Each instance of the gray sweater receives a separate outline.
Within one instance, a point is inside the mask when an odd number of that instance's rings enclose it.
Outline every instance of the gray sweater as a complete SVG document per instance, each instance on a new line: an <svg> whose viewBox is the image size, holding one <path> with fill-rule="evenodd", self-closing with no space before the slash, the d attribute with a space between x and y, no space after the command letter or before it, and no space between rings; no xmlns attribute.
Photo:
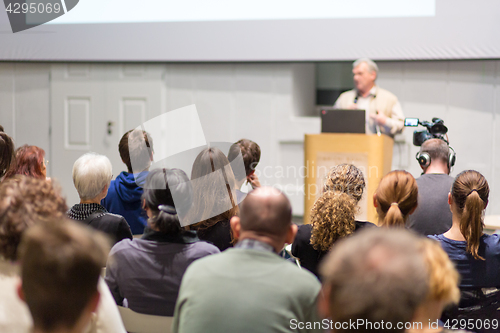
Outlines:
<svg viewBox="0 0 500 333"><path fill-rule="evenodd" d="M140 313L165 316L172 316L182 278L187 268L193 261L211 254L215 254L220 252L217 247L199 240L194 232L189 232L182 236L171 236L149 230L146 230L142 239L124 240L118 243L112 248L108 259L105 279L117 304L126 306L135 311Z"/></svg>

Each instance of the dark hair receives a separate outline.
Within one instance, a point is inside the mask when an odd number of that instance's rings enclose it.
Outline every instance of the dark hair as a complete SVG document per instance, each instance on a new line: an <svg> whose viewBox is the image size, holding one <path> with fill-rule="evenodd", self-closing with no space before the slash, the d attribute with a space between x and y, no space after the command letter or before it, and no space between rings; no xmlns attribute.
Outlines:
<svg viewBox="0 0 500 333"><path fill-rule="evenodd" d="M228 155L228 159L231 163L237 156L241 152L245 169L246 175L239 175L235 174L236 179L240 180L251 174L255 169L260 160L261 154L260 148L258 144L248 139L241 139L231 146Z"/></svg>
<svg viewBox="0 0 500 333"><path fill-rule="evenodd" d="M5 178L10 178L16 175L24 175L29 176L40 179L45 179L45 175L42 166L44 162L45 150L36 146L24 145L16 149L15 153L16 163L12 165L10 169L6 172Z"/></svg>
<svg viewBox="0 0 500 333"><path fill-rule="evenodd" d="M136 173L143 171L149 168L151 161L151 154L153 151L153 141L151 136L145 131L134 129L135 130L130 130L124 134L119 142L118 147L120 156L123 162L127 167L129 173L135 172ZM142 143L145 142L145 145Z"/></svg>
<svg viewBox="0 0 500 333"><path fill-rule="evenodd" d="M44 180L23 176L16 176L2 182L0 186L0 253L5 259L12 260L17 260L17 249L23 233L27 228L38 223L47 221L53 218L63 218L66 214L68 208L59 188L55 186L53 181Z"/></svg>
<svg viewBox="0 0 500 333"><path fill-rule="evenodd" d="M483 230L483 218L482 214L488 202L489 192L489 186L484 176L479 172L472 170L466 170L457 175L451 189L451 195L457 207L458 212L460 215L460 230L467 243L467 252L471 253L475 259L480 259L485 260L478 254L480 240Z"/></svg>
<svg viewBox="0 0 500 333"><path fill-rule="evenodd" d="M192 186L185 172L179 169L163 169L156 169L150 172L147 177L144 188L143 198L145 202L145 206L150 209L153 215L148 221L153 228L163 233L170 234L177 234L182 231L179 219L178 212L182 210L186 212L192 204ZM179 207L175 205L171 188L176 190L176 202Z"/></svg>
<svg viewBox="0 0 500 333"><path fill-rule="evenodd" d="M194 161L191 176L193 183L193 208L190 212L188 219L189 223L195 223L190 227L193 229L206 229L211 227L220 221L229 220L234 216L239 215L239 209L236 203L235 188L235 178L232 169L228 160L221 150L215 147L209 147L200 152ZM217 211L217 207L226 207L228 196L232 207L222 213L212 216L211 212ZM220 185L223 181L226 185L224 190ZM200 177L206 177L200 181L194 181ZM206 176L214 174L211 178Z"/></svg>
<svg viewBox="0 0 500 333"><path fill-rule="evenodd" d="M14 143L12 139L5 132L4 134L3 129L0 133L0 180L4 176L9 169L14 166L15 159L14 150Z"/></svg>

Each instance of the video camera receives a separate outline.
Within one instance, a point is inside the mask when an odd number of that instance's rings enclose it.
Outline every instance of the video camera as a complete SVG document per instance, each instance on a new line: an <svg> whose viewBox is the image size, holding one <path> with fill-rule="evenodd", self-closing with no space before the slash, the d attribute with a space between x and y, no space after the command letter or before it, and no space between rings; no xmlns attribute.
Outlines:
<svg viewBox="0 0 500 333"><path fill-rule="evenodd" d="M432 122L425 121L421 121L417 118L405 118L405 127L416 127L419 125L426 127L426 130L415 130L413 134L413 144L416 146L421 146L426 140L436 138L441 139L448 143L446 135L448 128L444 125L444 121L439 118L432 118Z"/></svg>

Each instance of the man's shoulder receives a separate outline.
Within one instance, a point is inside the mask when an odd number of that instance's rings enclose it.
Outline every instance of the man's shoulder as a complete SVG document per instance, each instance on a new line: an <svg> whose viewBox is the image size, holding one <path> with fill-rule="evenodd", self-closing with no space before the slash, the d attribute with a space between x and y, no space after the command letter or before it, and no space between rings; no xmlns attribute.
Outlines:
<svg viewBox="0 0 500 333"><path fill-rule="evenodd" d="M396 95L389 91L385 89L378 86L377 87L377 93L376 91L377 96L385 98L388 98L397 100L397 99Z"/></svg>
<svg viewBox="0 0 500 333"><path fill-rule="evenodd" d="M441 174L423 174L417 178L416 179L418 185L421 186L425 186L429 184L446 184L444 185L452 184L454 180L455 179L447 174L443 173Z"/></svg>

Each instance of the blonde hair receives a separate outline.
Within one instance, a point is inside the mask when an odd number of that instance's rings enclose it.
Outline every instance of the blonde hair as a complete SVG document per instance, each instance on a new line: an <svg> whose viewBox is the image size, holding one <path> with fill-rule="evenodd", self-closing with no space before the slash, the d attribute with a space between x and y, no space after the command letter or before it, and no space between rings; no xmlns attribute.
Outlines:
<svg viewBox="0 0 500 333"><path fill-rule="evenodd" d="M460 230L467 243L467 252L471 253L475 259L485 260L478 254L480 240L483 230L483 213L488 202L489 192L489 186L484 176L479 172L472 170L465 170L456 177L451 190L451 195L460 215Z"/></svg>
<svg viewBox="0 0 500 333"><path fill-rule="evenodd" d="M427 266L429 291L428 290L427 300L432 301L444 301L445 305L448 305L452 303L457 304L460 298L460 291L458 287L459 281L459 274L446 253L438 242L425 238L421 238L420 250L424 258L425 264Z"/></svg>
<svg viewBox="0 0 500 333"><path fill-rule="evenodd" d="M323 194L317 200L311 210L311 216L312 230L310 242L314 249L325 252L329 250L334 242L353 233L355 229L355 219L356 207L362 196L365 186L365 181L361 170L351 164L342 164L332 167L326 177L323 188Z"/></svg>
<svg viewBox="0 0 500 333"><path fill-rule="evenodd" d="M323 192L331 191L342 192L351 196L357 203L361 200L363 192L366 186L365 180L362 171L352 164L339 164L339 165L332 167L325 178L323 188Z"/></svg>
<svg viewBox="0 0 500 333"><path fill-rule="evenodd" d="M378 204L377 211L379 215L379 225L391 227L404 227L406 219L418 203L418 187L416 181L412 175L406 171L402 170L397 170L389 173L383 177L376 191L376 200Z"/></svg>
<svg viewBox="0 0 500 333"><path fill-rule="evenodd" d="M355 229L355 222L354 215L356 203L352 197L344 193L339 193L328 191L323 194L315 203L311 211L311 216L312 230L310 242L315 250L327 252L330 249L334 242L353 233Z"/></svg>

